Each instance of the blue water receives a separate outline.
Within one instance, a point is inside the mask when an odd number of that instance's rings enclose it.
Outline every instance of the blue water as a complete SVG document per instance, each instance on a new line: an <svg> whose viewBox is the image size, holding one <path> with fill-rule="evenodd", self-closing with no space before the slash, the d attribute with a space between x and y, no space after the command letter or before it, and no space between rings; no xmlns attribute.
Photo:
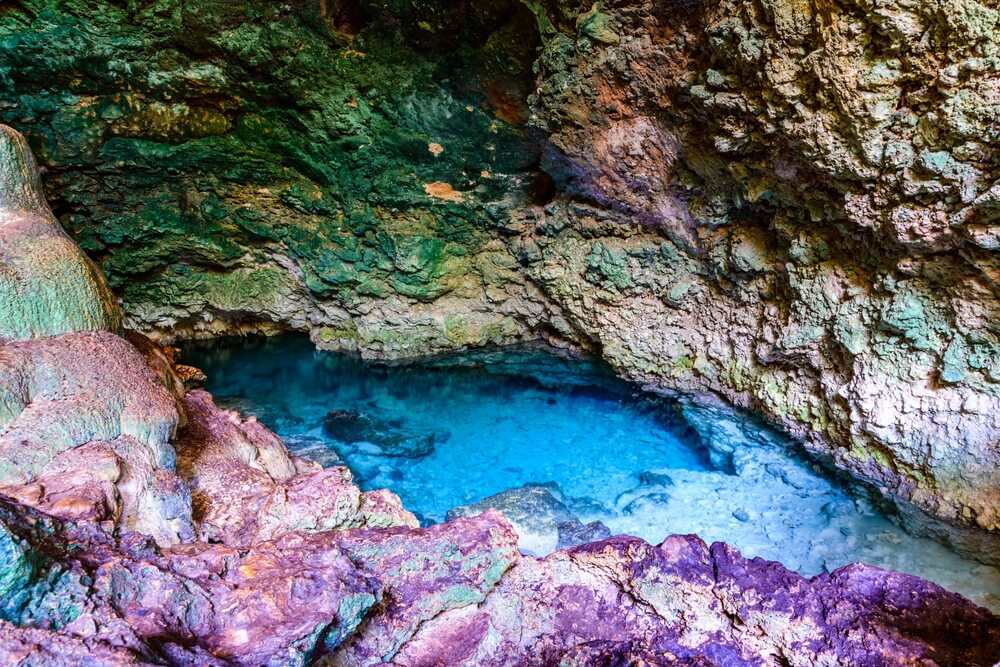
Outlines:
<svg viewBox="0 0 1000 667"><path fill-rule="evenodd" d="M208 372L210 390L221 404L255 415L287 441L291 450L320 459L331 450L350 467L363 490L389 488L398 494L406 507L425 520L442 521L449 509L528 483L557 482L566 496L611 501L634 486L637 473L652 468L709 469L708 456L670 403L644 395L592 362L561 358L538 351L523 350L498 356L465 357L428 364L391 366L369 363L350 356L316 351L306 337L288 336L275 339L188 345L184 360ZM356 410L382 423L391 422L397 432L435 437L432 453L421 457L386 457L338 442L323 432L324 417L334 410Z"/></svg>
<svg viewBox="0 0 1000 667"><path fill-rule="evenodd" d="M727 541L746 555L768 557L808 576L859 561L922 576L1000 611L1000 571L956 555L937 542L906 534L857 494L848 492L802 456L793 442L737 412L693 409L641 391L618 379L599 363L525 349L481 353L407 365L385 365L316 349L304 335L273 338L228 339L184 345L183 362L202 368L218 404L255 416L281 436L291 451L326 465L348 465L363 490L390 488L424 524L446 520L449 510L531 484L544 484L580 523L600 521L610 533L634 534L654 543L673 533L696 533L708 541ZM555 537L531 543L545 551L555 548Z"/></svg>

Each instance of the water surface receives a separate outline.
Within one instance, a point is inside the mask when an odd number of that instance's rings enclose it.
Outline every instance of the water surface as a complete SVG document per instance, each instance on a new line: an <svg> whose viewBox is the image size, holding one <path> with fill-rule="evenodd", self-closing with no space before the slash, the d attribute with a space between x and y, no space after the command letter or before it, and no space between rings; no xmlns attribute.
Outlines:
<svg viewBox="0 0 1000 667"><path fill-rule="evenodd" d="M207 388L221 405L254 415L284 438L292 451L330 465L347 464L364 490L389 488L425 523L445 520L449 510L504 492L537 484L580 524L599 520L612 533L628 533L656 543L672 533L696 533L708 541L724 540L748 555L778 560L807 576L859 561L921 575L993 608L1000 609L1000 571L958 556L936 542L907 535L862 499L847 492L798 454L795 445L755 420L734 411L697 409L649 395L618 379L598 363L524 349L463 356L403 366L382 365L335 353L316 351L306 336L290 335L271 339L249 338L187 344L183 359L208 373Z"/></svg>

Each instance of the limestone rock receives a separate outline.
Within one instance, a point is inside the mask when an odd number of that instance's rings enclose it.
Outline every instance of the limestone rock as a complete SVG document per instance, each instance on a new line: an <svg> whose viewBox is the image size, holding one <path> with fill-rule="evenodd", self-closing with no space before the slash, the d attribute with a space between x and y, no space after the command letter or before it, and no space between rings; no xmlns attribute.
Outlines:
<svg viewBox="0 0 1000 667"><path fill-rule="evenodd" d="M529 199L541 178L534 149L523 127L537 35L534 16L517 1L457 4L433 0L415 21L408 6L387 2L372 17L365 2L311 2L276 5L259 0L240 6L170 0L162 12L135 12L106 0L95 6L74 0L41 17L19 8L0 17L0 70L13 73L0 79L0 119L27 133L52 174L47 184L62 206L62 221L87 251L99 253L103 271L123 301L131 329L204 337L226 333L307 329L326 346L357 351L380 350L383 356L416 356L428 344L457 350L467 344L515 341L522 328L510 307L503 313L482 303L482 289L515 280L511 258L489 234L507 209ZM361 15L348 36L337 29L342 11ZM444 198L427 195L427 185L445 187ZM80 35L88 45L69 44L64 34Z"/></svg>
<svg viewBox="0 0 1000 667"><path fill-rule="evenodd" d="M996 170L996 127L988 119L997 98L995 67L978 65L995 56L998 32L980 32L980 17L992 26L997 12L979 2L947 19L933 2L887 7L872 12L850 3L827 14L801 4L732 1L702 8L683 3L669 11L655 3L629 2L599 9L622 38L580 47L569 36L592 14L567 3L544 4L537 10L557 27L543 39L538 93L532 98L533 122L548 138L542 164L565 194L543 209L516 214L518 238L512 249L553 305L561 333L595 348L622 374L648 386L686 394L711 409L717 397L762 412L805 443L814 456L833 463L897 503L911 527L936 534L977 557L995 562L1000 536L998 518L1000 385L992 369L1000 341L991 313L1000 308L995 257L970 239L971 230L996 217L988 201ZM877 54L866 45L886 43Z"/></svg>
<svg viewBox="0 0 1000 667"><path fill-rule="evenodd" d="M694 417L728 402L758 410L803 441L809 451L897 502L908 522L987 560L1000 553L1000 384L996 159L996 9L978 1L881 6L850 0L833 7L773 1L568 3L427 3L422 21L399 20L411 3L363 3L389 20L364 23L362 8L335 3L161 2L154 11L72 0L41 13L19 6L0 11L0 119L24 129L41 146L63 222L104 265L138 326L188 336L301 328L322 345L388 359L532 339L599 352L620 374L655 389L683 394ZM24 139L4 128L0 141L0 477L4 492L65 519L0 499L0 609L2 662L152 664L509 665L641 661L684 664L989 665L1000 659L1000 621L988 612L917 578L857 564L810 579L689 536L673 536L658 547L620 536L538 558L518 554L518 533L495 511L422 529L388 492L360 493L344 470L298 461L261 425L215 407L155 344L117 337L121 318L106 285L49 213ZM545 540L558 546L567 517L546 499ZM425 184L447 184L448 197L426 197Z"/></svg>
<svg viewBox="0 0 1000 667"><path fill-rule="evenodd" d="M447 434L435 433L414 433L399 424L386 422L372 415L355 410L335 410L328 413L323 422L323 430L326 435L346 445L353 445L364 454L392 457L419 458L429 455L433 450L435 443L447 439Z"/></svg>
<svg viewBox="0 0 1000 667"><path fill-rule="evenodd" d="M152 667L153 663L143 661L130 651L105 643L43 629L18 627L5 621L0 621L0 656L6 664L24 667Z"/></svg>
<svg viewBox="0 0 1000 667"><path fill-rule="evenodd" d="M561 493L556 485L532 484L498 493L472 504L451 509L447 514L448 519L476 516L492 509L500 511L510 522L519 536L518 544L522 551L539 556L547 555L556 550L609 537L611 532L599 520L584 525L561 499Z"/></svg>
<svg viewBox="0 0 1000 667"><path fill-rule="evenodd" d="M45 202L37 166L24 138L12 128L0 124L0 340L23 340L78 331L120 331L121 317L117 304L101 273L58 224Z"/></svg>
<svg viewBox="0 0 1000 667"><path fill-rule="evenodd" d="M784 663L794 665L990 665L1000 657L1000 624L992 614L925 581L857 564L807 580L772 562L745 559L722 544L708 546L693 536L672 536L657 548L634 538L617 537L538 559L519 555L512 527L495 511L422 529L400 527L286 534L243 550L201 543L158 549L146 538L131 534L115 540L91 523L65 523L0 498L0 551L5 554L0 579L5 595L0 611L6 630L0 644L0 658L7 664L26 660L25 650L41 649L51 664L88 664L251 665L377 665L595 665L623 659L649 659L653 664L714 665Z"/></svg>
<svg viewBox="0 0 1000 667"><path fill-rule="evenodd" d="M595 657L656 657L651 664L720 665L783 662L793 665L860 665L875 658L876 664L899 665L925 660L938 664L989 664L995 659L997 631L983 610L963 610L962 599L901 575L858 564L808 581L766 560L747 560L720 543L709 547L693 536L673 536L657 548L631 538L615 538L554 554L543 560L523 558L507 572L483 604L442 614L422 627L392 660L400 665L620 664L580 662ZM332 664L371 664L344 656ZM964 631L983 620L986 633ZM941 610L937 621L927 621L928 609Z"/></svg>
<svg viewBox="0 0 1000 667"><path fill-rule="evenodd" d="M292 536L242 552L226 547L195 543L160 552L146 539L133 535L118 543L92 527L78 528L41 519L47 530L37 530L38 519L4 502L4 546L14 543L32 564L32 577L55 580L56 584L30 591L34 616L7 614L8 619L29 626L37 624L92 643L74 646L69 639L48 643L55 650L69 643L68 651L84 649L100 658L101 641L158 664L246 665L278 664L302 665L317 646L350 632L379 595L378 583L359 572L336 543L312 544ZM24 586L32 581L8 569L12 584ZM76 553L61 561L49 556L70 548Z"/></svg>
<svg viewBox="0 0 1000 667"><path fill-rule="evenodd" d="M363 493L353 484L350 472L344 467L321 468L316 463L291 457L282 441L254 418L244 419L234 412L217 408L207 392L195 390L187 393L183 402L189 421L175 441L178 458L178 473L192 488L194 515L202 539L222 542L234 546L244 546L268 540L288 531L323 531L368 526L417 526L414 516L402 508L398 496L384 491Z"/></svg>
<svg viewBox="0 0 1000 667"><path fill-rule="evenodd" d="M123 338L108 332L83 332L0 345L0 483L4 492L66 518L109 519L129 529L149 533L165 544L192 537L189 491L172 473L176 455L170 443L183 419L176 397L167 390L139 352Z"/></svg>
<svg viewBox="0 0 1000 667"><path fill-rule="evenodd" d="M93 6L73 1L41 16L17 7L1 16L4 100L0 118L28 133L53 174L46 182L60 203L62 223L100 260L138 327L162 337L304 330L320 345L382 359L537 339L600 354L626 378L712 406L718 398L762 412L822 458L896 502L908 522L988 561L1000 553L1000 454L1000 363L997 163L997 10L985 2L879 4L850 0L827 9L797 2L641 2L425 3L416 23L401 3L366 4L373 20L330 18L331 3L223 5L167 0L162 12L130 12L103 0ZM426 197L424 185L447 182L462 201ZM459 69L445 52L469 56ZM62 35L85 35L82 47Z"/></svg>

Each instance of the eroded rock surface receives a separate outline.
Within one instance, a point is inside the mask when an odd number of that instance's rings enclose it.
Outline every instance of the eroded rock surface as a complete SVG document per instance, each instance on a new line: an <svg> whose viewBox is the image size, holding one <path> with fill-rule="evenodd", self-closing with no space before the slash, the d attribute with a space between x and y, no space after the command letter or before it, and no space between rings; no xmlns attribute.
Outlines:
<svg viewBox="0 0 1000 667"><path fill-rule="evenodd" d="M165 337L301 328L326 347L391 358L539 338L600 353L625 377L708 401L715 396L761 411L822 457L896 501L910 523L988 561L999 552L1000 349L997 247L997 9L982 2L867 4L642 2L441 3L430 0L412 6L393 3L270 5L166 2L162 11L70 2L40 14L18 6L1 15L4 105L0 118L26 131L53 173L47 182L63 223L99 261L138 327Z"/></svg>
<svg viewBox="0 0 1000 667"><path fill-rule="evenodd" d="M515 263L491 231L511 207L532 199L538 181L537 152L523 127L537 35L533 16L520 2L358 2L228 3L171 1L158 8L72 1L43 12L19 6L0 14L0 120L26 132L52 173L46 183L81 245L95 256L122 299L132 327L201 337L236 331L307 329L326 345L389 355L420 354L426 349L515 340L521 328L515 316L482 302L483 288L505 284ZM344 24L342 10L359 18Z"/></svg>
<svg viewBox="0 0 1000 667"><path fill-rule="evenodd" d="M189 421L174 443L178 454L178 473L192 487L194 514L203 540L218 540L234 546L254 544L291 530L320 531L360 527L405 525L415 527L418 521L402 507L397 496L386 491L360 492L346 467L322 468L314 462L291 456L280 439L254 418L244 419L234 412L217 408L207 392L197 390L187 393L183 402Z"/></svg>
<svg viewBox="0 0 1000 667"><path fill-rule="evenodd" d="M989 558L998 523L996 265L996 9L973 2L885 7L621 2L590 6L551 2L516 3L426 5L427 21L401 22L410 4L168 3L147 7L114 3L19 4L0 10L2 119L27 128L43 152L63 222L101 259L139 324L197 335L240 330L310 329L321 343L387 357L538 337L599 351L627 377L707 398L711 392L765 411L820 454L914 511L974 530L945 536ZM519 554L517 532L493 510L422 529L390 493L360 493L343 470L298 461L260 424L215 407L205 392L187 392L170 356L142 337L119 338L118 312L100 277L47 214L24 142L4 128L0 145L0 324L0 491L0 660L6 664L344 665L584 665L630 661L692 665L991 665L1000 660L1000 619L918 578L857 564L810 579L691 536L673 536L657 547L633 538L612 538L538 558ZM546 191L522 124L530 111L556 191ZM526 107L526 75L536 34L542 45L536 93ZM442 73L471 60L475 65L445 83Z"/></svg>
<svg viewBox="0 0 1000 667"><path fill-rule="evenodd" d="M401 665L459 664L476 665L536 664L541 665L610 664L602 661L627 656L646 657L653 664L712 665L753 664L828 665L875 663L889 665L927 660L938 664L991 661L992 653L939 644L931 650L932 638L962 631L961 613L943 624L929 623L921 617L928 605L949 607L958 600L936 597L934 588L912 588L905 578L865 566L854 566L807 581L778 565L759 560L748 561L720 543L709 547L693 536L673 536L657 548L632 538L615 538L554 554L545 559L522 558L503 578L483 605L446 614L425 625L393 660ZM365 664L336 658L331 664Z"/></svg>
<svg viewBox="0 0 1000 667"><path fill-rule="evenodd" d="M558 307L566 335L591 341L623 374L657 386L720 393L735 403L761 410L806 442L811 450L899 500L915 525L927 514L974 529L949 537L984 558L996 557L1000 385L994 371L998 348L995 246L975 231L995 227L996 131L996 10L974 3L951 13L932 3L869 10L847 3L827 11L814 6L731 2L666 11L652 3L629 2L579 16L573 35L571 13L544 12L554 23L540 60L544 74L533 102L537 121L552 142L542 162L563 190L586 203L564 199L525 215L516 252L530 264L526 272ZM607 39L598 39L581 28L597 18Z"/></svg>
<svg viewBox="0 0 1000 667"><path fill-rule="evenodd" d="M167 389L134 346L117 335L106 332L82 332L0 345L0 486L2 492L63 517L114 521L125 527L154 535L165 544L192 536L189 490L172 473L176 454L170 442L183 418L176 397Z"/></svg>
<svg viewBox="0 0 1000 667"><path fill-rule="evenodd" d="M59 225L46 203L35 161L25 139L12 128L0 124L0 340L22 340L83 330L119 331L122 314L102 274Z"/></svg>
<svg viewBox="0 0 1000 667"><path fill-rule="evenodd" d="M548 485L531 484L520 488L507 490L487 497L473 504L456 507L448 512L447 519L475 516L492 509L502 512L518 534L519 549L534 555L543 556L557 550L610 537L610 530L598 520L584 524L562 500L562 495L556 484Z"/></svg>
<svg viewBox="0 0 1000 667"><path fill-rule="evenodd" d="M389 457L418 458L428 455L433 451L435 443L448 437L446 433L415 433L404 428L402 424L388 423L372 415L355 410L335 410L328 413L323 423L323 432L329 437L346 445L352 445L363 453Z"/></svg>
<svg viewBox="0 0 1000 667"><path fill-rule="evenodd" d="M748 561L720 543L709 547L695 537L675 536L656 548L634 538L614 538L539 559L518 555L516 535L501 515L492 512L423 529L399 528L293 533L243 550L200 542L158 550L151 541L133 534L116 541L92 524L71 525L0 499L0 547L4 554L4 632L0 653L7 664L82 664L87 656L101 664L303 665L313 658L326 665L595 665L605 656L653 655L657 664L730 665L734 664L849 665L989 665L1000 656L1000 627L995 616L927 582L864 565L807 580L765 560ZM34 663L24 650L42 646L48 662Z"/></svg>

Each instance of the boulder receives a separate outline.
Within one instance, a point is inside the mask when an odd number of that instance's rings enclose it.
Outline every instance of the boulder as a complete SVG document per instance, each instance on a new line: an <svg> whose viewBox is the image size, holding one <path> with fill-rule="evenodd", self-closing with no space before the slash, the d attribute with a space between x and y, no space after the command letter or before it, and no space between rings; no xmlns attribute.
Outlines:
<svg viewBox="0 0 1000 667"><path fill-rule="evenodd" d="M202 538L235 546L246 546L270 539L289 531L323 531L365 526L417 526L417 519L403 508L397 496L386 491L362 493L353 483L351 474L346 467L322 468L318 463L291 456L280 439L255 418L243 418L238 413L216 407L209 393L193 389L182 400L189 421L175 441L178 457L178 473L192 488L194 517Z"/></svg>
<svg viewBox="0 0 1000 667"><path fill-rule="evenodd" d="M488 510L499 510L510 521L519 537L518 544L522 551L537 555L546 555L556 550L611 536L609 529L598 520L584 525L565 504L558 486L551 484L530 484L498 493L471 504L454 508L447 513L447 519L476 516Z"/></svg>
<svg viewBox="0 0 1000 667"><path fill-rule="evenodd" d="M447 434L435 433L417 433L405 428L398 421L380 419L370 414L355 410L335 410L328 413L323 424L324 433L331 438L347 445L354 445L354 449L363 454L391 457L420 458L429 455L434 449L434 444L447 438Z"/></svg>

